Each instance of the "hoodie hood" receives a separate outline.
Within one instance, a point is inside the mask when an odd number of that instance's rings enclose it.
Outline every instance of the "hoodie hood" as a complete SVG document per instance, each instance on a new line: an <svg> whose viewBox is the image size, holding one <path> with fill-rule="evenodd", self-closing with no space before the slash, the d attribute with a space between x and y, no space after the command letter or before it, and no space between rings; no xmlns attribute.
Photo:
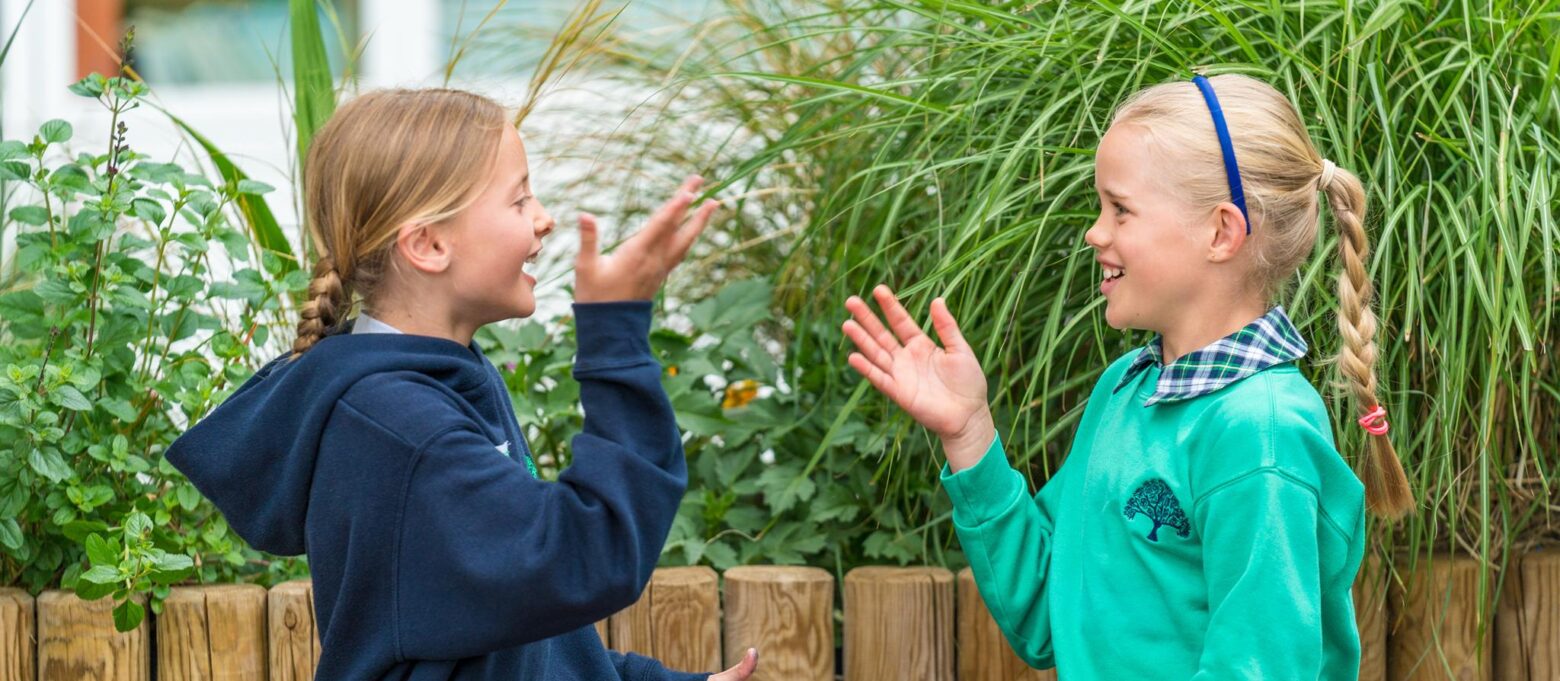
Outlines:
<svg viewBox="0 0 1560 681"><path fill-rule="evenodd" d="M218 407L170 445L165 458L222 511L230 526L254 548L277 555L304 555L307 510L322 436L337 401L357 382L375 373L409 370L426 376L462 394L481 389L492 369L476 344L467 346L442 338L394 334L352 334L350 321L294 360L289 353L268 363Z"/></svg>

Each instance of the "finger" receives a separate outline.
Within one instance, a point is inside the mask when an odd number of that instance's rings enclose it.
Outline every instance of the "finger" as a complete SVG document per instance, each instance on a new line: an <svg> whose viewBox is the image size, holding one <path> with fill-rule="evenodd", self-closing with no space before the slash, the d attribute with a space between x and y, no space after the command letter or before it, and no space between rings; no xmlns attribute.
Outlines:
<svg viewBox="0 0 1560 681"><path fill-rule="evenodd" d="M714 213L719 209L720 205L718 201L711 199L702 204L688 224L678 231L673 242L675 261L679 262L685 258L688 251L707 227Z"/></svg>
<svg viewBox="0 0 1560 681"><path fill-rule="evenodd" d="M576 259L576 269L588 270L594 267L599 253L599 231L596 219L592 214L582 213L579 217L579 227L580 249Z"/></svg>
<svg viewBox="0 0 1560 681"><path fill-rule="evenodd" d="M901 304L893 292L885 285L879 285L874 290L875 297L884 313L885 319L900 343L907 344L916 338L924 335L923 331Z"/></svg>
<svg viewBox="0 0 1560 681"><path fill-rule="evenodd" d="M659 239L675 231L676 227L682 224L685 213L696 197L698 188L702 185L703 179L696 175L690 175L680 186L672 198L665 202L649 220L644 230L646 234L655 239Z"/></svg>
<svg viewBox="0 0 1560 681"><path fill-rule="evenodd" d="M842 327L846 335L857 347L857 351L864 355L876 366L886 372L891 372L893 360L892 355L886 351L857 323L853 320L847 320Z"/></svg>
<svg viewBox="0 0 1560 681"><path fill-rule="evenodd" d="M894 383L891 376L875 366L860 353L852 353L848 358L849 366L860 374L877 390L886 396L892 397Z"/></svg>
<svg viewBox="0 0 1560 681"><path fill-rule="evenodd" d="M956 321L948 309L944 299L938 296L931 305L931 317L934 328L945 349L952 352L967 353L972 353L960 330Z"/></svg>
<svg viewBox="0 0 1560 681"><path fill-rule="evenodd" d="M893 352L901 347L897 339L884 326L875 313L870 310L865 301L856 296L852 296L846 300L846 307L852 314L854 320L886 351Z"/></svg>

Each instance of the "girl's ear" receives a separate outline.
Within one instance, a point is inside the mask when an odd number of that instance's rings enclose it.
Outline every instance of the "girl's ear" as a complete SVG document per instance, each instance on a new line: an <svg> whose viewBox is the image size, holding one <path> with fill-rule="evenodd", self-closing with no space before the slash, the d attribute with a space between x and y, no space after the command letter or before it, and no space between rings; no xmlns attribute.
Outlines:
<svg viewBox="0 0 1560 681"><path fill-rule="evenodd" d="M1235 258L1243 247L1248 237L1246 220L1240 210L1232 203L1226 202L1215 206L1212 239L1208 249L1208 261L1216 263L1227 262Z"/></svg>
<svg viewBox="0 0 1560 681"><path fill-rule="evenodd" d="M415 272L427 274L436 274L444 272L449 268L451 260L450 244L445 237L444 230L434 229L432 225L425 223L406 223L399 227L395 243L395 250Z"/></svg>

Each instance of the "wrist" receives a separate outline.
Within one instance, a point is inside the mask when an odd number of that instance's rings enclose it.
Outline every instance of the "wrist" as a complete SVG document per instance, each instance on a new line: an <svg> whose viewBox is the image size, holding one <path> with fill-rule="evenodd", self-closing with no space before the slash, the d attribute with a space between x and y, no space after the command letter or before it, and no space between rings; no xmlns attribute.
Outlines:
<svg viewBox="0 0 1560 681"><path fill-rule="evenodd" d="M957 472L976 465L990 447L996 436L994 421L988 407L982 406L957 432L941 436L941 440L950 470Z"/></svg>

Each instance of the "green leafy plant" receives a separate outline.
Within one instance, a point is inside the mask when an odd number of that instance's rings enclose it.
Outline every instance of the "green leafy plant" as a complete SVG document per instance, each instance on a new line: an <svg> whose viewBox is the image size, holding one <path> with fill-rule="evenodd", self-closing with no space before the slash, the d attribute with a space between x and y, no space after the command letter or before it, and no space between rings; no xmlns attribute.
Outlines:
<svg viewBox="0 0 1560 681"><path fill-rule="evenodd" d="M16 188L3 230L15 230L15 251L5 266L16 283L0 299L0 581L37 590L59 585L85 598L113 597L118 628L131 629L145 617L139 596L150 594L153 611L159 610L169 585L192 577L201 581L270 580L300 574L302 562L271 560L243 544L207 500L161 456L170 442L250 375L263 348L275 351L269 335L290 295L307 285L306 276L273 253L254 249L243 228L241 199L271 191L269 186L248 179L214 180L132 150L126 114L139 106L147 86L132 79L94 74L70 87L73 93L99 101L110 113L110 142L103 153L66 153L75 131L66 121L47 121L30 141L0 142L0 178ZM218 271L229 271L231 280L215 281Z"/></svg>

